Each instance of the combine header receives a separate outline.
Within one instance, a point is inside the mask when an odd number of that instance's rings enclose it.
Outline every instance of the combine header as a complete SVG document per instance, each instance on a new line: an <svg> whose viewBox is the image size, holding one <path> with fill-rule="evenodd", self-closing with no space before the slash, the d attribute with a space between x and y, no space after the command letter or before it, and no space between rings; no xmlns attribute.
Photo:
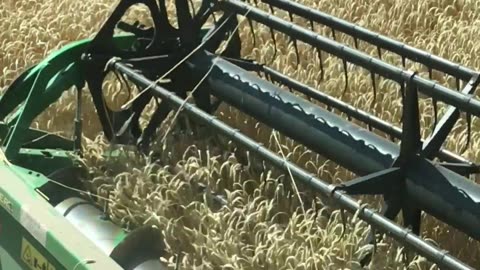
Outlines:
<svg viewBox="0 0 480 270"><path fill-rule="evenodd" d="M51 270L68 269L164 269L159 257L164 247L159 230L153 227L142 227L128 233L104 217L104 213L82 195L65 187L82 188L79 180L81 173L70 153L80 152L82 131L81 104L82 96L88 88L107 139L117 144L134 145L141 151L148 151L156 130L169 114L180 109L188 115L264 159L274 166L291 173L294 180L331 199L338 206L359 216L373 228L366 243L375 243L377 232L385 233L444 269L472 269L445 251L419 238L422 211L480 241L480 187L467 177L480 171L477 165L455 153L441 147L463 112L470 122L472 116L480 116L480 101L473 96L480 79L477 72L339 19L288 0L266 0L250 3L234 0L204 0L195 12L187 0L175 0L177 28L169 22L165 0L122 0L94 38L72 43L23 73L0 98L0 136L2 143L2 162L0 166L0 268L6 270L18 268ZM396 83L403 102L403 115L401 128L291 78L261 63L241 58L240 18L269 27L274 40L276 31L290 37L296 48L298 40L317 50L322 64L321 54L339 58L345 65L353 65ZM358 178L337 186L329 184L284 159L214 116L220 102L230 105L298 142L356 174ZM73 139L30 128L33 120L66 92L74 87L78 97ZM101 85L110 71L138 86L141 91L118 111L107 108ZM423 140L420 131L419 93L448 106L429 137ZM405 68L405 60L424 65L432 75L433 70L456 78L458 89L451 89ZM153 26L149 28L120 21L126 12L134 4L144 4L150 10ZM336 41L335 32L349 35L356 43L367 43L378 48L379 56L374 57ZM361 206L351 195L382 195L385 202L381 212ZM153 98L159 105L144 129L138 120L146 106ZM311 23L311 30L276 16L277 12L287 12L291 17L302 17ZM381 55L384 51L396 54L403 60L403 66L396 66L383 61ZM330 27L334 37L323 36L313 31L315 24ZM393 222L401 210L404 228ZM347 115L347 120L334 113L332 109ZM187 102L186 97L192 93L195 103ZM368 256L360 259L363 265L371 260ZM358 122L363 122L368 128L359 127ZM348 72L345 68L345 79L348 84ZM222 45L225 50L217 52Z"/></svg>

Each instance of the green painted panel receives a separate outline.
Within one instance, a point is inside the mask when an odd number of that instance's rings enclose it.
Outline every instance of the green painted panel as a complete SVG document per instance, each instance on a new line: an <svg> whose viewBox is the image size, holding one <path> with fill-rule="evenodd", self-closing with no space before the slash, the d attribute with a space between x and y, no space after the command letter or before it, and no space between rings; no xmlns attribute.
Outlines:
<svg viewBox="0 0 480 270"><path fill-rule="evenodd" d="M108 269L117 270L121 269L117 264L77 230L61 215L53 210L52 206L41 196L34 191L31 186L27 185L28 178L15 167L4 160L0 159L0 196L0 223L3 229L0 233L0 245L23 267L29 265L23 261L21 255L23 243L25 249L24 238L38 253L56 269L73 269L76 265L77 269ZM95 261L95 263L84 265L87 260Z"/></svg>
<svg viewBox="0 0 480 270"><path fill-rule="evenodd" d="M0 208L0 224L1 228L0 235L0 244L14 261L14 263L22 267L22 269L57 270L65 269L54 256L48 252L48 250L39 243L21 224L11 217L9 213L4 208ZM11 269L9 264L7 269Z"/></svg>
<svg viewBox="0 0 480 270"><path fill-rule="evenodd" d="M81 87L85 84L85 80L81 71L81 56L87 47L91 39L88 39L71 43L48 57L26 73L21 75L0 99L0 118L9 115L14 109L18 107L18 109L10 119L8 123L11 128L4 143L5 147L5 154L10 160L14 161L18 160L18 153L25 142L26 130L28 130L33 120L51 104L55 102L64 92L74 86ZM127 47L135 41L135 36L131 35L120 35L114 37L115 44L122 48Z"/></svg>
<svg viewBox="0 0 480 270"><path fill-rule="evenodd" d="M2 246L0 246L0 270L4 269L17 270L22 270L21 266L18 264Z"/></svg>

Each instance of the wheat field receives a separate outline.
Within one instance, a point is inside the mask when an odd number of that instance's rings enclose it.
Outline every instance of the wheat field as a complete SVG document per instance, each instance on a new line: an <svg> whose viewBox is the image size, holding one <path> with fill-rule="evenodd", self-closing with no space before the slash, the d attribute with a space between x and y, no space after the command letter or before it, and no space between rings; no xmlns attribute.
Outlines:
<svg viewBox="0 0 480 270"><path fill-rule="evenodd" d="M109 151L116 148L105 141L89 97L85 96L84 123L84 163L91 168L92 178L85 183L89 190L109 200L97 202L102 205L108 204L108 214L114 222L130 230L143 224L154 224L163 230L167 250L162 259L173 270L179 257L180 269L361 269L357 258L371 248L362 243L370 228L354 216L347 215L347 233L342 237L341 213L310 192L307 187L298 186L302 202L297 195L290 179L280 171L260 166L261 160L202 127L190 125L189 132L181 131L172 116L158 131L159 138L165 138L153 146L160 161L152 162L150 158L124 147L120 156L108 156ZM347 20L476 70L480 70L480 45L480 5L477 1L413 0L358 0L352 1L298 0L304 4ZM57 0L1 0L0 6L0 88L3 92L21 72L69 42L94 36L118 1L108 0L61 1ZM401 104L393 82L379 79L375 104L369 74L349 65L349 88L342 96L345 80L341 61L326 55L323 60L325 79L320 81L320 63L315 51L304 44L299 44L299 63L292 44L285 35L276 34L278 53L274 59L274 47L268 29L255 24L255 44L247 22L243 20L239 29L242 40L242 55L269 65L288 75L393 123L400 124ZM337 183L354 178L353 174L230 107L222 105L217 113L218 117L280 154L326 181ZM480 245L463 234L424 214L421 234L475 268L480 268ZM369 269L438 269L421 257L412 255L408 261L403 260L403 249L388 238L380 242ZM33 126L70 136L75 102L72 93L68 93L35 120ZM128 94L114 78L105 82L105 92L109 106L118 107L128 99ZM461 119L444 146L457 153L466 143L465 120ZM433 105L425 98L420 104L421 112L422 136L428 136L433 119ZM473 117L473 131L471 145L463 155L479 163L479 120ZM129 12L127 19L150 22L143 7L136 7ZM434 72L434 78L443 84L454 87L453 79ZM228 203L221 208L212 198L213 193L223 196ZM385 53L381 58L393 64L399 64L399 58ZM375 47L359 44L362 51L376 56ZM421 66L409 63L407 68L427 74ZM353 46L353 41L338 33L337 39ZM328 29L317 27L316 31L327 36L331 35ZM380 206L377 200L363 198L374 207ZM294 17L296 23L307 26L307 22ZM206 186L208 193L197 192L200 186ZM277 12L278 16L288 19L287 13ZM154 108L150 103L145 120ZM173 1L167 1L173 14ZM440 114L446 109L440 105Z"/></svg>

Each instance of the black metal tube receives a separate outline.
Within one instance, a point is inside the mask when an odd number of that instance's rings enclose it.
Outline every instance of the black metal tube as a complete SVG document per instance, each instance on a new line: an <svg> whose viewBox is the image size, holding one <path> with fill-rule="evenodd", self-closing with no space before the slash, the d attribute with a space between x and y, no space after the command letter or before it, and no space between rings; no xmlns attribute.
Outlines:
<svg viewBox="0 0 480 270"><path fill-rule="evenodd" d="M221 2L223 9L231 11L263 24L288 35L292 38L309 44L347 61L362 67L370 71L397 82L401 84L410 80L412 76L411 72L389 64L345 45L319 35L313 32L294 24L281 19L245 3L235 0L225 0ZM417 86L419 91L428 96L433 97L437 100L456 107L463 111L471 113L473 115L480 116L480 101L471 96L466 95L455 91L429 80L427 80L419 76L414 76L412 80Z"/></svg>
<svg viewBox="0 0 480 270"><path fill-rule="evenodd" d="M263 66L262 71L273 80L278 82L322 103L349 115L349 116L365 123L376 129L381 131L394 138L401 139L402 133L402 129L375 116L352 106L347 103L326 94L302 83L292 79L285 75L267 66ZM460 163L474 165L475 164L461 156L444 149L441 149L437 156L442 160L447 162Z"/></svg>
<svg viewBox="0 0 480 270"><path fill-rule="evenodd" d="M290 0L261 0L265 3L298 15L306 19L319 23L346 34L402 56L453 76L465 81L468 81L476 72L473 70L427 52L410 46L401 42L379 34L357 25L317 10L312 9Z"/></svg>
<svg viewBox="0 0 480 270"><path fill-rule="evenodd" d="M192 76L193 81L198 76L205 74L215 60L215 67L209 74L207 79L211 93L227 103L306 146L316 152L334 161L344 167L360 175L364 175L390 167L399 152L397 145L344 119L336 114L328 111L274 85L243 69L223 59L207 55L203 57L197 57L186 63L192 67L188 74L197 74Z"/></svg>
<svg viewBox="0 0 480 270"><path fill-rule="evenodd" d="M229 138L242 145L270 162L275 166L286 171L290 171L295 179L309 185L317 191L326 196L330 196L343 208L353 213L358 212L359 217L380 230L387 233L395 239L417 251L421 255L434 262L442 268L453 269L473 269L445 252L426 242L417 236L372 210L367 208L362 208L355 200L348 196L337 191L333 191L333 186L329 185L293 164L285 160L267 149L260 144L251 139L219 120L191 104L185 102L180 98L171 92L157 85L143 76L137 73L131 68L121 63L118 62L109 64L114 68L125 75L133 82L143 87L149 87L155 85L151 88L153 93L170 103L175 107L183 106L183 110L200 121L207 124Z"/></svg>

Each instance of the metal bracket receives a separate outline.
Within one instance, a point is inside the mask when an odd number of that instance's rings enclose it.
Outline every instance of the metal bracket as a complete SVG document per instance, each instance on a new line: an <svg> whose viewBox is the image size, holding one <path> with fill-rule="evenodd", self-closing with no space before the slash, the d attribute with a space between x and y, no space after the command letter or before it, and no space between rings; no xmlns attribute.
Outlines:
<svg viewBox="0 0 480 270"><path fill-rule="evenodd" d="M401 180L403 180L403 174L402 169L398 167L394 167L374 173L370 174L366 176L360 177L342 184L334 188L334 190L341 190L345 192L350 195L358 195L362 194L369 195L377 195L381 194L384 195L390 192L401 183Z"/></svg>

